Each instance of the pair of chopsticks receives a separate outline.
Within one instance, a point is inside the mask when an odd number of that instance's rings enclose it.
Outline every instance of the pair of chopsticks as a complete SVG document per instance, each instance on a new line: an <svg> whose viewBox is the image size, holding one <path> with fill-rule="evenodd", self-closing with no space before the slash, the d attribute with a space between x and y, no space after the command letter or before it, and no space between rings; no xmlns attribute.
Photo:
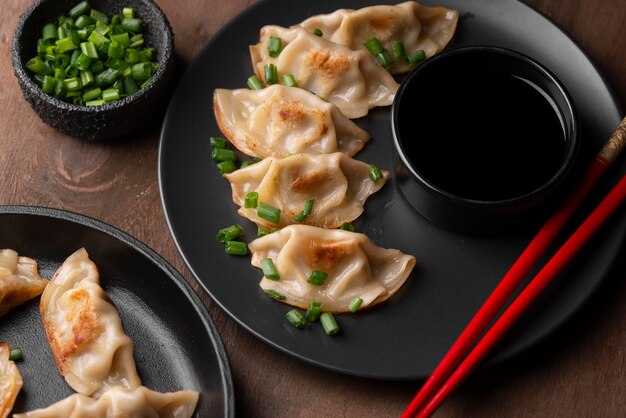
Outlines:
<svg viewBox="0 0 626 418"><path fill-rule="evenodd" d="M467 326L403 413L401 418L429 417L485 357L550 283L563 269L626 198L626 174L619 182L501 315L486 333L485 331L525 278L538 263L573 214L626 145L626 116L587 169L576 188L539 231L509 270Z"/></svg>

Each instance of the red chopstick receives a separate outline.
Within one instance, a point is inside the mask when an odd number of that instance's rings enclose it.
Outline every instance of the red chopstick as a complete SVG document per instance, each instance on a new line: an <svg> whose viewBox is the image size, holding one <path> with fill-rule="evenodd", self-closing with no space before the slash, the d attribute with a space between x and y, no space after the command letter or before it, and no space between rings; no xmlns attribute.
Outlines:
<svg viewBox="0 0 626 418"><path fill-rule="evenodd" d="M569 197L553 215L548 220L529 244L467 326L403 413L401 418L411 418L438 389L475 343L513 294L527 275L535 266L578 207L607 169L615 160L626 144L626 118L624 118L616 130L599 153L594 159L584 175Z"/></svg>
<svg viewBox="0 0 626 418"><path fill-rule="evenodd" d="M473 369L503 337L526 310L552 281L585 245L594 234L626 198L626 174L600 204L539 272L497 320L449 378L420 412L417 416L421 418L430 416L453 390L470 374Z"/></svg>

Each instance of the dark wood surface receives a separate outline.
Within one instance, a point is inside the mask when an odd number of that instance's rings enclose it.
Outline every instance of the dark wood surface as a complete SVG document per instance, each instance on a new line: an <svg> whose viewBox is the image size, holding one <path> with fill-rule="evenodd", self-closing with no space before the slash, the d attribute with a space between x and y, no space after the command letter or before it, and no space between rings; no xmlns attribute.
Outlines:
<svg viewBox="0 0 626 418"><path fill-rule="evenodd" d="M176 249L169 232L162 210L157 179L158 125L124 143L106 144L86 143L61 134L41 122L23 98L11 68L10 45L17 20L32 0L3 0L0 12L0 204L40 205L73 211L103 220L140 239L170 261L186 278L200 294L222 337L230 359L235 387L237 415L261 417L362 416L374 417L399 415L419 388L420 382L403 383L365 380L320 369L292 358L268 346L241 328L200 290ZM543 344L514 360L480 372L470 378L440 409L438 417L615 417L626 416L626 303L626 252L623 248L622 256L599 291L582 311L560 331ZM529 4L542 11L564 29L584 48L615 91L622 107L626 109L626 3L622 0L529 0ZM157 0L169 18L174 30L181 73L206 41L227 21L250 4L252 0Z"/></svg>

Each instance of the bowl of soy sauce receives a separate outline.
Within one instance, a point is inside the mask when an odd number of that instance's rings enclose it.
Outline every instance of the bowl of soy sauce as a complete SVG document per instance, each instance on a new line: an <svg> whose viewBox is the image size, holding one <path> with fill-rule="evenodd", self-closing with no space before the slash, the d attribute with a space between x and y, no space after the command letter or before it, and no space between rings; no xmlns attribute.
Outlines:
<svg viewBox="0 0 626 418"><path fill-rule="evenodd" d="M494 46L469 46L450 50L429 59L408 75L399 88L392 107L392 129L394 142L395 174L400 191L413 207L429 220L452 231L473 235L496 235L514 230L540 215L554 198L574 164L579 144L579 129L574 105L565 87L545 66L528 56L512 50Z"/></svg>

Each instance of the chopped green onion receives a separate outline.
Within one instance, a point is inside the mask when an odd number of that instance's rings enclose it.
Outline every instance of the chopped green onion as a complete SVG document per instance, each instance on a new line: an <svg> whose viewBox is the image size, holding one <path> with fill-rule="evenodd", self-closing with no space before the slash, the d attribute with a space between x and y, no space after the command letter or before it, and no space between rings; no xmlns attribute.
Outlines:
<svg viewBox="0 0 626 418"><path fill-rule="evenodd" d="M270 205L264 203L260 203L257 210L257 215L262 218L274 223L279 223L281 210Z"/></svg>
<svg viewBox="0 0 626 418"><path fill-rule="evenodd" d="M313 270L309 276L307 280L310 283L314 285L319 286L323 285L328 275L326 272L321 271L317 270Z"/></svg>
<svg viewBox="0 0 626 418"><path fill-rule="evenodd" d="M89 69L81 71L80 72L80 77L83 87L87 87L95 82L95 78L92 73Z"/></svg>
<svg viewBox="0 0 626 418"><path fill-rule="evenodd" d="M68 38L64 38L56 41L56 49L58 53L62 54L62 53L76 49L77 47L72 41L72 40Z"/></svg>
<svg viewBox="0 0 626 418"><path fill-rule="evenodd" d="M371 180L375 183L376 183L382 179L383 179L383 175L381 169L375 164L371 164L370 167L369 172L369 176Z"/></svg>
<svg viewBox="0 0 626 418"><path fill-rule="evenodd" d="M101 61L96 61L94 62L93 62L90 68L91 70L94 74L98 74L105 70L104 63Z"/></svg>
<svg viewBox="0 0 626 418"><path fill-rule="evenodd" d="M226 138L220 137L210 137L210 144L212 148L225 149L229 148L228 147Z"/></svg>
<svg viewBox="0 0 626 418"><path fill-rule="evenodd" d="M236 241L229 241L225 243L225 251L227 254L234 255L247 255L247 246L244 242Z"/></svg>
<svg viewBox="0 0 626 418"><path fill-rule="evenodd" d="M286 74L281 77L282 79L283 84L290 87L297 87L297 82L295 78L292 74Z"/></svg>
<svg viewBox="0 0 626 418"><path fill-rule="evenodd" d="M64 82L66 91L76 91L81 89L82 87L80 80L76 77L72 77L74 78L64 79Z"/></svg>
<svg viewBox="0 0 626 418"><path fill-rule="evenodd" d="M265 83L269 85L276 84L278 81L278 74L276 65L270 63L265 65L264 69L265 79Z"/></svg>
<svg viewBox="0 0 626 418"><path fill-rule="evenodd" d="M103 44L107 44L110 40L105 36L94 30L91 33L88 37L87 40L93 43L98 47L102 46Z"/></svg>
<svg viewBox="0 0 626 418"><path fill-rule="evenodd" d="M252 90L260 90L264 88L263 84L259 80L256 75L253 75L247 79L247 86Z"/></svg>
<svg viewBox="0 0 626 418"><path fill-rule="evenodd" d="M360 307L363 301L360 297L355 297L349 306L349 310L353 313L357 311Z"/></svg>
<svg viewBox="0 0 626 418"><path fill-rule="evenodd" d="M79 70L80 70L84 71L89 69L92 61L92 60L93 59L81 52L80 54L75 61L74 66Z"/></svg>
<svg viewBox="0 0 626 418"><path fill-rule="evenodd" d="M19 361L23 360L23 353L21 349L22 348L15 348L10 350L9 359L11 361Z"/></svg>
<svg viewBox="0 0 626 418"><path fill-rule="evenodd" d="M236 155L232 150L220 148L214 148L212 151L212 156L213 160L220 162L225 161L236 161Z"/></svg>
<svg viewBox="0 0 626 418"><path fill-rule="evenodd" d="M49 23L44 26L44 27L42 31L42 38L44 42L51 40L55 40L58 39L58 33L57 26L53 23Z"/></svg>
<svg viewBox="0 0 626 418"><path fill-rule="evenodd" d="M356 231L355 230L354 226L350 223L348 222L344 222L340 227L340 229L352 232Z"/></svg>
<svg viewBox="0 0 626 418"><path fill-rule="evenodd" d="M323 32L318 28L317 28L313 30L312 33L317 36L321 37L323 36Z"/></svg>
<svg viewBox="0 0 626 418"><path fill-rule="evenodd" d="M265 294L274 299L281 301L286 299L286 297L282 294L274 290L270 289L265 289L264 292Z"/></svg>
<svg viewBox="0 0 626 418"><path fill-rule="evenodd" d="M123 86L125 94L129 96L135 93L140 89L137 85L137 84L133 78L129 76L126 76L123 81Z"/></svg>
<svg viewBox="0 0 626 418"><path fill-rule="evenodd" d="M65 85L64 81L58 78L55 78L54 95L57 97L61 96L65 91Z"/></svg>
<svg viewBox="0 0 626 418"><path fill-rule="evenodd" d="M421 50L419 50L407 56L407 62L411 65L417 64L423 61L426 57L425 51Z"/></svg>
<svg viewBox="0 0 626 418"><path fill-rule="evenodd" d="M152 70L151 64L146 62L147 63L140 63L134 64L131 68L133 78L138 81L146 80L150 78Z"/></svg>
<svg viewBox="0 0 626 418"><path fill-rule="evenodd" d="M264 236L269 234L271 232L266 230L259 227L258 226L257 233L257 237L260 238Z"/></svg>
<svg viewBox="0 0 626 418"><path fill-rule="evenodd" d="M35 57L31 59L26 63L26 67L31 71L35 73L39 73L45 69L45 64L43 60L38 56L35 56Z"/></svg>
<svg viewBox="0 0 626 418"><path fill-rule="evenodd" d="M264 276L269 279L275 281L280 280L280 276L274 263L271 258L264 258L260 263Z"/></svg>
<svg viewBox="0 0 626 418"><path fill-rule="evenodd" d="M46 75L43 80L42 87L42 88L46 93L51 94L54 92L55 87L55 83L56 81L54 77L51 77Z"/></svg>
<svg viewBox="0 0 626 418"><path fill-rule="evenodd" d="M282 42L281 38L277 37L270 36L268 43L268 52L271 58L272 57L278 57L282 49Z"/></svg>
<svg viewBox="0 0 626 418"><path fill-rule="evenodd" d="M134 9L130 7L124 7L122 11L122 15L127 18L134 18Z"/></svg>
<svg viewBox="0 0 626 418"><path fill-rule="evenodd" d="M287 312L285 316L289 323L295 327L296 328L300 329L304 329L306 325L307 322L302 314L298 310L294 309L288 312Z"/></svg>
<svg viewBox="0 0 626 418"><path fill-rule="evenodd" d="M79 29L85 29L85 28L93 23L92 19L86 15L81 15L76 19L75 24L75 26Z"/></svg>
<svg viewBox="0 0 626 418"><path fill-rule="evenodd" d="M337 334L339 331L339 327L331 312L325 312L320 315L320 321L327 335L331 336Z"/></svg>
<svg viewBox="0 0 626 418"><path fill-rule="evenodd" d="M78 16L86 14L92 9L87 1L82 1L71 9L69 13L70 17L76 19Z"/></svg>
<svg viewBox="0 0 626 418"><path fill-rule="evenodd" d="M109 102L117 100L119 100L120 96L118 90L114 88L110 88L105 90L102 92L102 98L105 102Z"/></svg>
<svg viewBox="0 0 626 418"><path fill-rule="evenodd" d="M126 48L130 46L131 42L129 35L127 32L122 32L124 33L114 34L110 35L111 42L112 41L117 42L121 45Z"/></svg>
<svg viewBox="0 0 626 418"><path fill-rule="evenodd" d="M67 38L67 36L66 29L63 27L61 26L57 28L57 36L58 40L61 40Z"/></svg>
<svg viewBox="0 0 626 418"><path fill-rule="evenodd" d="M375 37L369 39L364 42L364 45L367 49L371 55L376 56L384 51L384 48L380 41Z"/></svg>
<svg viewBox="0 0 626 418"><path fill-rule="evenodd" d="M223 161L216 164L216 166L218 170L221 174L225 174L230 173L236 170L236 167L233 161Z"/></svg>
<svg viewBox="0 0 626 418"><path fill-rule="evenodd" d="M97 100L96 100L85 102L85 105L88 106L99 106L105 104L104 100L100 99L99 99Z"/></svg>
<svg viewBox="0 0 626 418"><path fill-rule="evenodd" d="M258 192L253 191L246 194L244 203L244 207L247 208L256 208L258 205L258 199L259 195Z"/></svg>
<svg viewBox="0 0 626 418"><path fill-rule="evenodd" d="M107 68L107 69L100 73L96 75L96 82L98 86L103 86L109 84L113 84L117 79L120 75L120 71L111 68Z"/></svg>
<svg viewBox="0 0 626 418"><path fill-rule="evenodd" d="M390 54L387 50L383 50L383 51L375 56L375 57L378 62L382 67L387 68L393 64L393 59Z"/></svg>
<svg viewBox="0 0 626 418"><path fill-rule="evenodd" d="M319 318L321 314L322 303L317 301L314 301L310 302L309 306L304 316L307 322L316 322Z"/></svg>
<svg viewBox="0 0 626 418"><path fill-rule="evenodd" d="M110 59L122 59L124 55L124 47L117 42L116 41L112 41L109 45L108 51L107 54Z"/></svg>
<svg viewBox="0 0 626 418"><path fill-rule="evenodd" d="M254 157L256 158L252 158L254 159L244 161L241 165L241 168L244 168L250 165L252 165L260 161L261 161L261 159Z"/></svg>
<svg viewBox="0 0 626 418"><path fill-rule="evenodd" d="M140 61L140 57L139 53L136 49L130 48L128 48L124 50L124 52L123 57L126 62L130 64L132 64L136 63Z"/></svg>
<svg viewBox="0 0 626 418"><path fill-rule="evenodd" d="M296 221L301 222L305 220L311 212L312 210L315 199L308 199L305 203L304 209L297 215L294 218Z"/></svg>
<svg viewBox="0 0 626 418"><path fill-rule="evenodd" d="M90 17L95 20L100 22L106 25L108 24L108 16L105 14L97 10L93 9L91 9L90 13Z"/></svg>
<svg viewBox="0 0 626 418"><path fill-rule="evenodd" d="M217 234L217 241L221 243L225 243L233 240L237 238L243 234L243 229L239 224L235 224L226 228L219 230Z"/></svg>
<svg viewBox="0 0 626 418"><path fill-rule="evenodd" d="M96 87L96 88L86 91L88 92L83 93L82 97L85 102L91 101L101 97L102 93L101 89Z"/></svg>
<svg viewBox="0 0 626 418"><path fill-rule="evenodd" d="M402 40L397 40L392 43L392 49L393 55L395 60L400 60L406 57L405 51L404 44Z"/></svg>
<svg viewBox="0 0 626 418"><path fill-rule="evenodd" d="M98 57L98 53L96 47L94 43L90 41L86 41L88 42L83 42L80 44L80 48L82 52L82 53L91 58L93 58L97 59Z"/></svg>
<svg viewBox="0 0 626 418"><path fill-rule="evenodd" d="M126 18L126 17L122 19L120 26L120 27L125 30L131 32L135 32L135 33L140 31L143 24L143 20L142 19L134 18Z"/></svg>

